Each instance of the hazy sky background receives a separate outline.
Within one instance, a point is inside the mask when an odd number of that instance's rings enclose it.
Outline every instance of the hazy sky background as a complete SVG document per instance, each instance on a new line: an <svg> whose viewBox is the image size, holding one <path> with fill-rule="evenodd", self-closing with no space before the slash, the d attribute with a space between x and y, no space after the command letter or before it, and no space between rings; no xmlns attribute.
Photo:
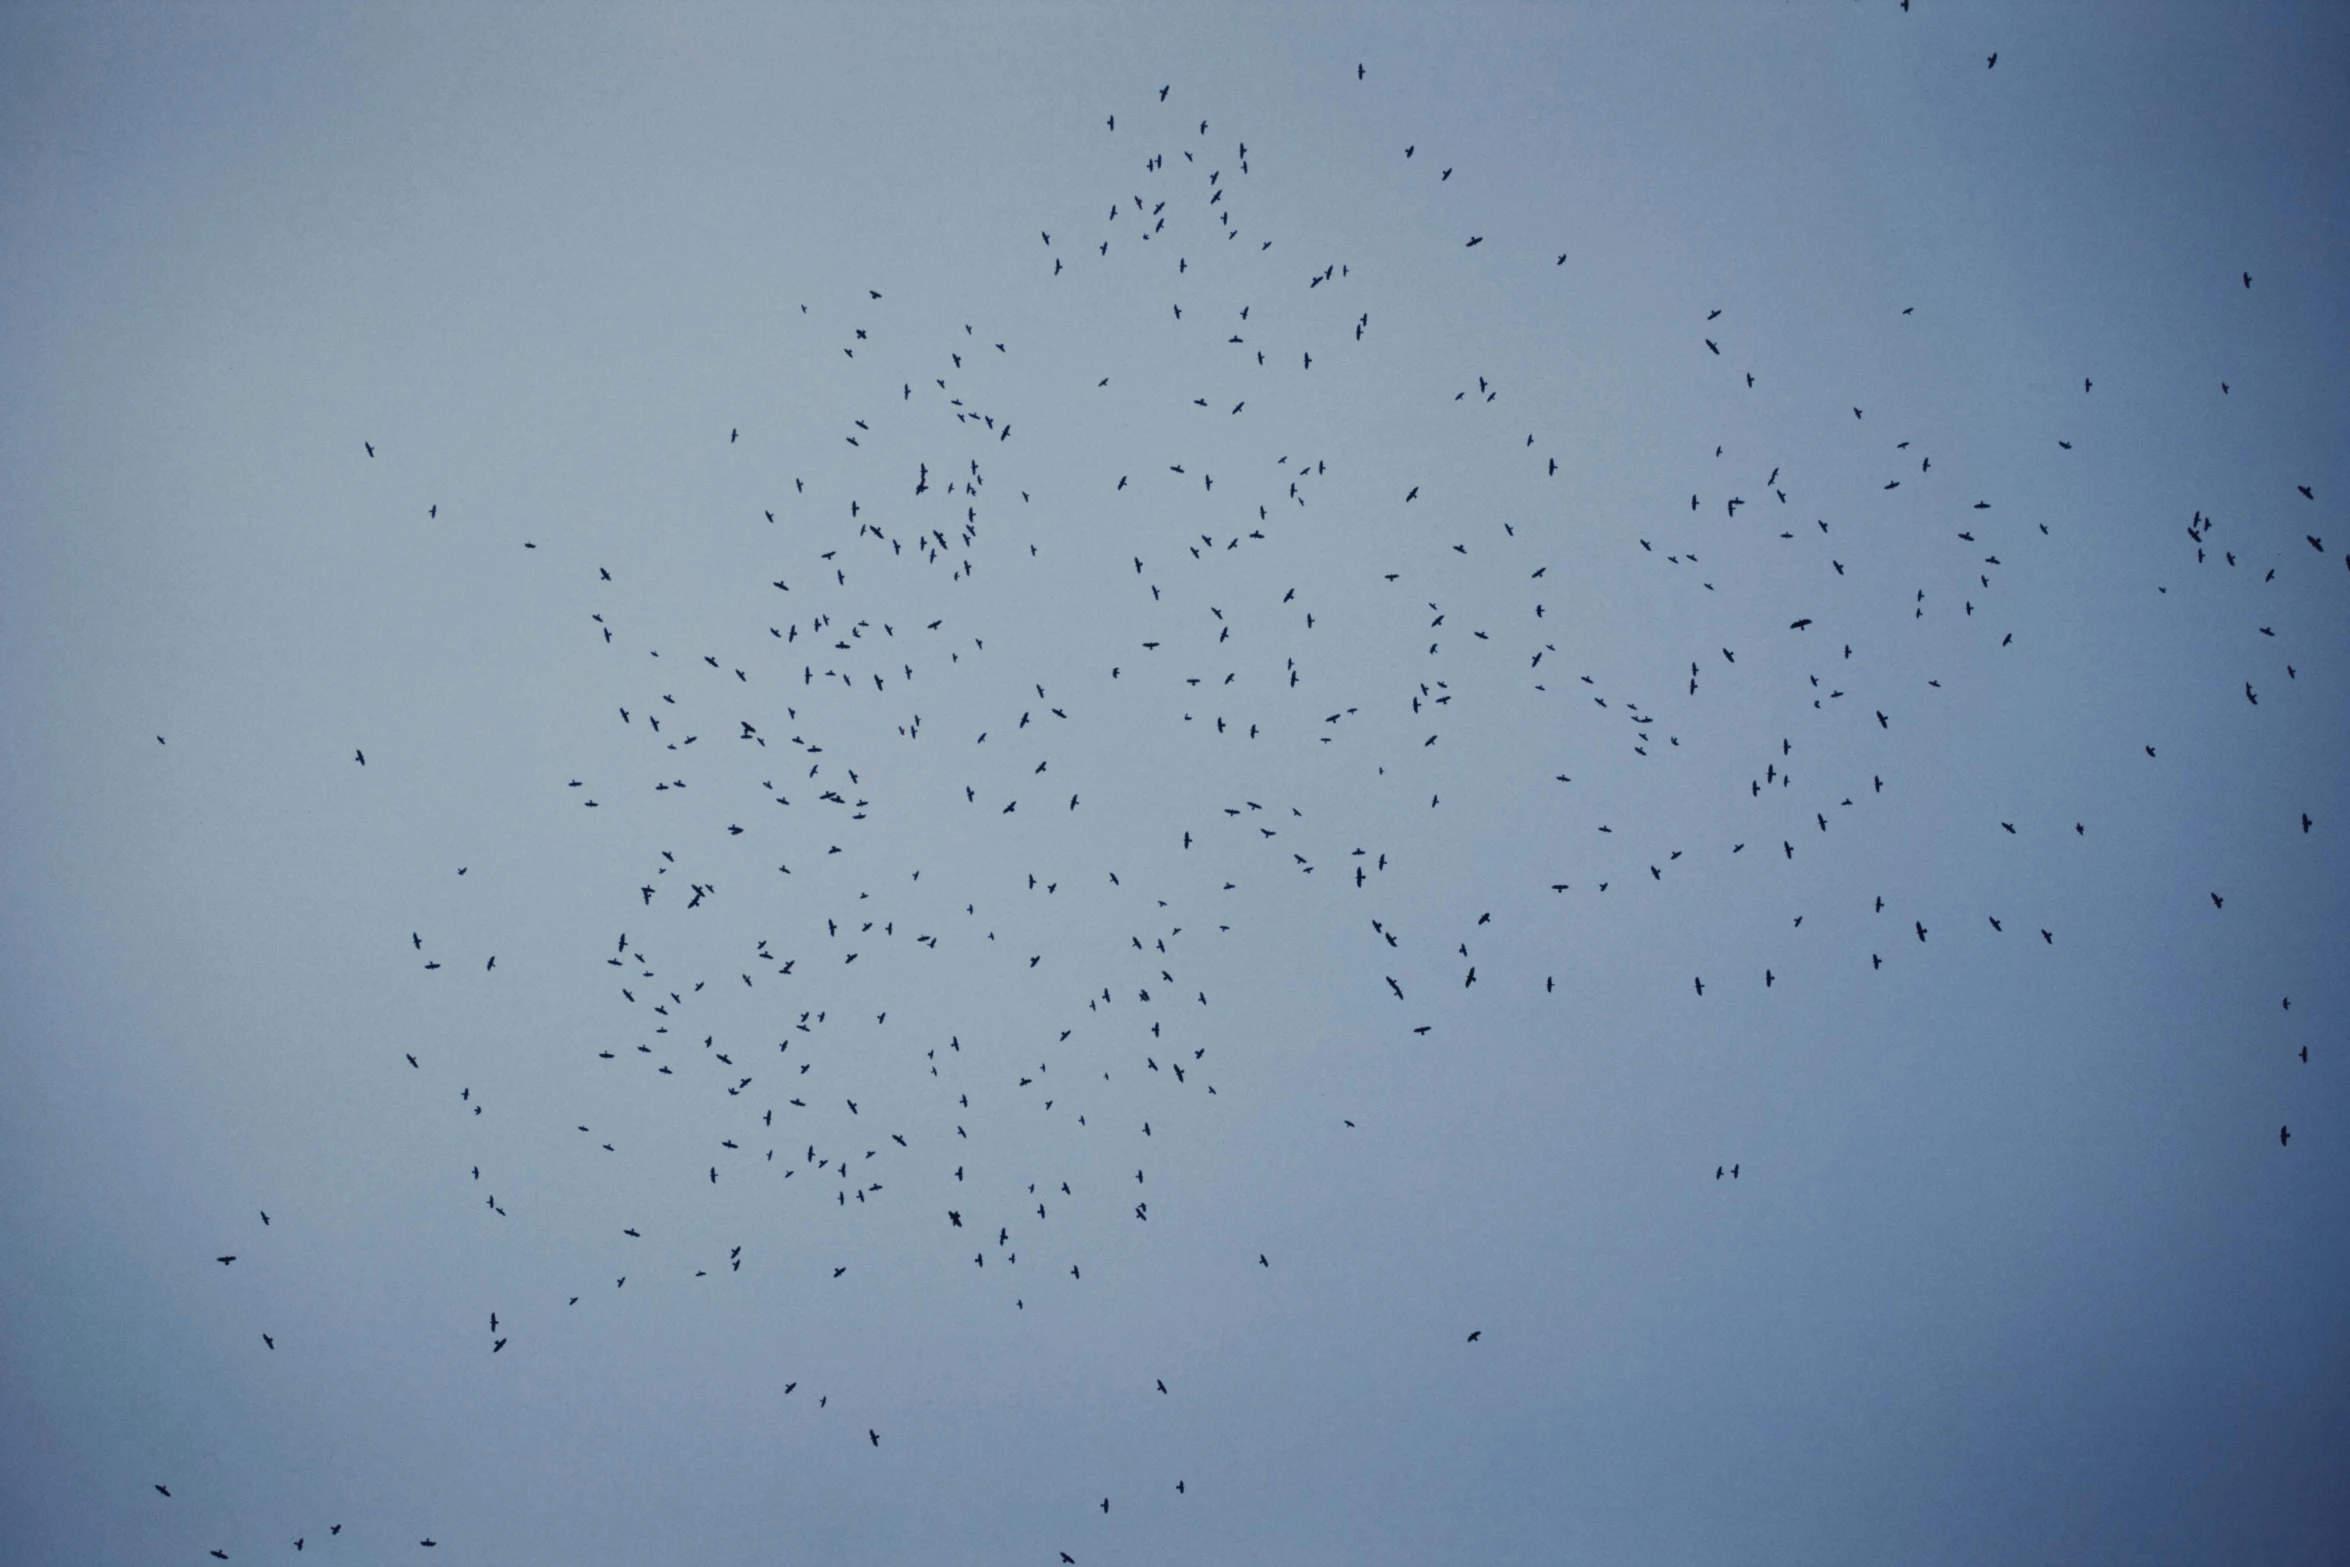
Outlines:
<svg viewBox="0 0 2350 1567"><path fill-rule="evenodd" d="M2347 761L2350 26L2337 8L1870 4L1536 8L14 7L0 22L0 1190L0 1556L19 1562L389 1561L524 1562L2328 1561L2350 1540Z"/></svg>

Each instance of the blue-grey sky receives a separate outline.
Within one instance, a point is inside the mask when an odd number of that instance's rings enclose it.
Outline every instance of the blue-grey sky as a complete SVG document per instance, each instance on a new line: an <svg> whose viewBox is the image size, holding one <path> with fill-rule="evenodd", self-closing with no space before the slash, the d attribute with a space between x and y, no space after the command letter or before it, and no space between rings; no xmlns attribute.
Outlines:
<svg viewBox="0 0 2350 1567"><path fill-rule="evenodd" d="M2336 8L1869 4L1736 7L17 7L0 20L0 1190L0 1555L17 1562L523 1562L2326 1561L2350 1538L2350 1121L2344 1096L2350 468L2344 464L2350 29Z"/></svg>

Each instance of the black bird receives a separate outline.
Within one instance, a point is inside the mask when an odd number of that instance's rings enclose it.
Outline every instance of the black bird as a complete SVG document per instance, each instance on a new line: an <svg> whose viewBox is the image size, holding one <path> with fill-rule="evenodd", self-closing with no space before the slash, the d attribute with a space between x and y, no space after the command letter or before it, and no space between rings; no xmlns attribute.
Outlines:
<svg viewBox="0 0 2350 1567"><path fill-rule="evenodd" d="M157 1483L154 1487L156 1491L167 1498L171 1496L171 1494L166 1486Z"/></svg>
<svg viewBox="0 0 2350 1567"><path fill-rule="evenodd" d="M1467 1337L1466 1342L1470 1343L1474 1343L1479 1341L1481 1337L1481 1330L1474 1330Z"/></svg>
<svg viewBox="0 0 2350 1567"><path fill-rule="evenodd" d="M2285 1146L2289 1145L2290 1135L2288 1126L2280 1126L2280 1146Z"/></svg>

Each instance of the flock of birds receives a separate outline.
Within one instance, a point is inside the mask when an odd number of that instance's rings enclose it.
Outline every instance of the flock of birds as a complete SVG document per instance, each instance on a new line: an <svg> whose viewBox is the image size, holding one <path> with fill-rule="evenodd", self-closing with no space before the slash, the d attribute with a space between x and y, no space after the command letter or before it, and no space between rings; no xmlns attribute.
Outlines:
<svg viewBox="0 0 2350 1567"><path fill-rule="evenodd" d="M914 342L883 287L798 312L841 388L837 459L814 479L778 472L740 547L772 607L754 622L648 627L625 562L535 558L576 585L583 656L609 691L601 762L565 779L554 802L642 850L637 874L610 889L608 937L576 961L604 990L604 1036L547 1047L576 1084L514 1114L565 1120L583 1159L633 1159L655 1125L694 1143L693 1184L759 1221L721 1249L676 1212L621 1211L540 1299L482 1306L482 1356L522 1356L552 1318L614 1296L775 1269L831 1285L853 1273L874 1219L919 1226L1000 1311L1085 1291L1102 1222L1150 1231L1156 1149L1213 1136L1227 1057L1269 1048L1218 1005L1229 940L1276 941L1245 900L1281 877L1358 947L1360 986L1391 1009L1399 1039L1436 1045L1477 987L1557 995L1561 981L1491 948L1493 910L1443 930L1407 930L1387 907L1409 815L1443 811L1447 728L1471 707L1562 739L1583 761L1509 781L1542 827L1523 859L1562 923L1585 919L1708 858L1761 858L1783 879L1824 833L1915 796L1890 759L1897 730L1935 722L1934 696L1873 667L1874 627L1891 607L1933 627L1953 682L2006 655L2020 633L2004 586L2054 547L2054 519L1939 466L1921 441L1848 404L1840 440L1711 480L1618 539L1626 569L1670 574L1688 644L1686 675L1655 691L1605 685L1559 651L1578 597L1536 509L1493 520L1452 504L1442 475L1395 474L1382 512L1421 526L1387 563L1341 547L1320 557L1389 596L1374 623L1337 614L1331 583L1273 576L1273 543L1329 526L1335 482L1380 467L1378 453L1253 455L1308 380L1353 374L1385 323L1349 302L1350 262L1295 259L1251 209L1249 146L1179 114L1168 85L1098 124L1127 178L1037 241L1056 287L1086 271L1217 370L1161 397L1160 424L1095 480L1023 471L1021 387L1080 368L1019 365L1023 344L974 329ZM1702 699L1715 684L1802 715L1720 803L1721 841L1680 843L1575 812L1583 770L1662 768L1717 715ZM1686 981L1690 1005L1736 988L1859 983L1957 936L1945 922L2045 951L2065 933L2027 912L1942 910L1850 888L1882 935ZM1109 617L1053 630L1041 656L990 618L990 583L1025 569L1075 571L1022 536L1047 496L1118 541L1116 570L1066 587ZM1152 841L1103 845L1096 804L1147 785L1102 726L1115 702L1229 787ZM2307 526L2184 517L2180 570L2259 572L2264 583L2350 567L2307 486L2278 483ZM1504 420L1503 389L1482 376L1436 391L1477 456L1547 485L1572 458ZM1769 644L1718 633L1721 602L1759 596L1710 563L1738 537L1802 558ZM1698 303L1684 348L1690 373L1767 397L1769 366L1743 363L1736 321ZM419 1112L484 1117L461 1047L417 1045L390 1064L416 1084ZM452 944L422 919L386 945L424 987L498 975L496 952ZM2309 675L2283 610L2240 628L2243 700ZM486 1131L460 1179L485 1223L532 1223L498 1196L515 1158ZM890 1436L816 1365L779 1388L881 1448ZM1817 494L1821 473L1854 471L1933 546ZM1980 831L2059 847L2094 824L1992 817ZM1229 1214L1232 1288L1281 1264ZM932 968L949 949L994 978L975 995L938 996ZM713 433L735 461L770 462L779 441L752 423ZM1293 790L1303 766L1366 780L1344 804ZM616 1119L574 1120L558 1107L605 1091L626 1082ZM285 1236L262 1211L252 1237L214 1248L217 1269ZM915 797L941 747L959 756L953 792ZM1454 170L1400 145L1405 175L1443 185ZM295 1552L343 1538L332 1521L284 1536ZM1710 1161L1691 1178L1742 1181L1744 1157ZM1463 229L1463 265L1487 264L1499 248ZM1136 1367L1135 1387L1174 1398L1164 1370ZM943 820L960 847L925 864ZM416 495L415 514L438 524L441 498Z"/></svg>

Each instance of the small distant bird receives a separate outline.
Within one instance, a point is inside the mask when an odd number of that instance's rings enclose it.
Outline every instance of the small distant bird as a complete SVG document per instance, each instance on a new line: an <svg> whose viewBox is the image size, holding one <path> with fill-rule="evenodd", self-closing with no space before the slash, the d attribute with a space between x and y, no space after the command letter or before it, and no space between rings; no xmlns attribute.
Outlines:
<svg viewBox="0 0 2350 1567"><path fill-rule="evenodd" d="M1998 53L1994 52L1988 57L1987 64L1987 68L1995 68L1998 57Z"/></svg>
<svg viewBox="0 0 2350 1567"><path fill-rule="evenodd" d="M359 765L365 766L365 759L363 750L355 750L355 759Z"/></svg>
<svg viewBox="0 0 2350 1567"><path fill-rule="evenodd" d="M879 1443L878 1432L869 1428L869 1440L874 1447L878 1447Z"/></svg>
<svg viewBox="0 0 2350 1567"><path fill-rule="evenodd" d="M2290 1135L2288 1126L2280 1126L2280 1146L2285 1146L2289 1145Z"/></svg>
<svg viewBox="0 0 2350 1567"><path fill-rule="evenodd" d="M167 1487L161 1484L157 1484L153 1487L157 1492L167 1498L172 1496Z"/></svg>
<svg viewBox="0 0 2350 1567"><path fill-rule="evenodd" d="M1466 1342L1473 1343L1478 1342L1481 1337L1481 1330L1471 1331L1467 1338Z"/></svg>

